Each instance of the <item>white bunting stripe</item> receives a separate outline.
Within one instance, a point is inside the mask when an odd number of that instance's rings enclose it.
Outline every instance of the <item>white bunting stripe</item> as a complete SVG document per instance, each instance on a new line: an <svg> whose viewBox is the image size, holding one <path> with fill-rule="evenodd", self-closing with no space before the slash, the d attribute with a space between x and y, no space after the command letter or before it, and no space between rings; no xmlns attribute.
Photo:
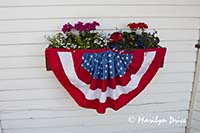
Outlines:
<svg viewBox="0 0 200 133"><path fill-rule="evenodd" d="M104 92L102 92L100 88L94 89L96 90L91 90L89 85L80 80L77 76L74 68L74 64L71 52L58 52L59 57L61 62L61 64L67 77L69 78L71 83L83 93L86 99L90 100L99 99L100 104L101 103L105 103L107 98L108 97L109 97L114 100L118 99L120 95L125 94L127 94L133 90L136 89L142 78L147 71L149 67L154 59L156 54L156 51L152 51L150 52L145 52L144 55L144 59L140 68L136 74L133 74L132 73L130 82L125 86L123 86L117 85L115 89L114 89L107 87L107 90Z"/></svg>

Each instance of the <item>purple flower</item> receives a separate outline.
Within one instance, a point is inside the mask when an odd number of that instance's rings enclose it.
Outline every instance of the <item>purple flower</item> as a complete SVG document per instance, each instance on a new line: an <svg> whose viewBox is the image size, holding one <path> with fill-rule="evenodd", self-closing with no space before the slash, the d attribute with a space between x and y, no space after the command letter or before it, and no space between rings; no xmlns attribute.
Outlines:
<svg viewBox="0 0 200 133"><path fill-rule="evenodd" d="M62 31L65 33L71 31L71 29L74 27L69 23L65 24L64 24L62 28Z"/></svg>
<svg viewBox="0 0 200 133"><path fill-rule="evenodd" d="M94 27L96 26L90 23L87 23L83 26L85 26L87 31L91 31L97 29Z"/></svg>
<svg viewBox="0 0 200 133"><path fill-rule="evenodd" d="M79 22L75 24L75 29L79 31L85 31L86 29L86 28L83 24L83 22L80 22L79 20Z"/></svg>
<svg viewBox="0 0 200 133"><path fill-rule="evenodd" d="M92 24L96 26L100 26L101 25L97 22L95 21L94 20Z"/></svg>
<svg viewBox="0 0 200 133"><path fill-rule="evenodd" d="M83 26L85 26L87 31L89 31L96 30L96 26L97 26L101 25L97 22L95 21L92 22L94 23L87 23Z"/></svg>
<svg viewBox="0 0 200 133"><path fill-rule="evenodd" d="M100 24L98 22L94 21L91 23L87 23L83 24L85 23L79 21L79 22L75 24L74 28L78 31L82 32L83 31L89 31L96 30L96 26L99 26Z"/></svg>

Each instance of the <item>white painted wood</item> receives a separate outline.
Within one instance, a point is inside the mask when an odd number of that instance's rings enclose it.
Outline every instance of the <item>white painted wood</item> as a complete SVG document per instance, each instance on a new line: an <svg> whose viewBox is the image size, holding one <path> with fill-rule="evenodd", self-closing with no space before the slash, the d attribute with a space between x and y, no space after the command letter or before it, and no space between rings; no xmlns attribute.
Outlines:
<svg viewBox="0 0 200 133"><path fill-rule="evenodd" d="M0 90L4 91L7 90L26 90L47 89L55 89L64 88L59 84L56 79L19 79L17 80L4 80L0 81ZM192 83L185 82L167 83L167 87L165 84L166 83L156 83L152 82L151 84L147 86L149 88L145 89L148 91L145 93L151 94L151 93L155 94L166 93L183 92L189 92L191 91ZM30 85L31 83L31 87ZM25 83L27 84L24 84Z"/></svg>
<svg viewBox="0 0 200 133"><path fill-rule="evenodd" d="M199 19L197 18L192 18L190 19L184 18L138 18L133 17L135 18L82 18L81 21L86 22L91 22L95 20L99 22L101 26L96 29L115 29L116 27L119 29L128 29L127 24L131 22L142 22L140 21L147 23L151 29L158 29L156 30L165 29L171 29L169 30L176 29L198 29L199 27ZM45 31L60 30L63 24L69 22L73 24L80 20L80 18L73 18L65 19L67 18L64 18L60 19L41 19L19 20L11 21L13 20L4 21L0 21L0 25L5 25L2 27L0 27L0 33L15 32L41 31Z"/></svg>
<svg viewBox="0 0 200 133"><path fill-rule="evenodd" d="M62 88L59 82L58 83L56 79L49 79L45 78L43 79L39 79L35 78L37 79L23 79L5 80L0 80L0 88L1 90L5 90L28 89L38 89L47 88L51 89L53 88L57 89L58 88ZM166 83L174 89L177 88L179 90L188 90L188 88L187 88L189 85L190 87L192 86L192 82L186 81L182 82L178 82L172 83L174 82L168 83ZM162 88L164 92L167 91L167 93L170 89L166 86L165 82L159 82L161 83L156 83L160 88L161 90ZM148 86L151 86L154 88L154 86L152 86L155 82L152 82L152 84ZM157 88L156 86L155 88ZM172 90L171 92L173 92Z"/></svg>
<svg viewBox="0 0 200 133"><path fill-rule="evenodd" d="M132 5L120 6L113 6L111 5L105 6L99 5L101 6L86 6L88 5L82 6L78 6L78 11L75 5L71 5L73 6L60 6L30 7L26 7L20 8L22 7L10 8L0 8L0 12L2 12L0 16L1 20L27 18L25 19L34 18L45 18L76 17L86 17L86 13L88 18L89 17L144 17L148 16L157 17L163 16L161 17L198 17L200 16L199 11L200 13L200 9L199 6L136 6ZM140 9L145 9L146 10L142 10Z"/></svg>
<svg viewBox="0 0 200 133"><path fill-rule="evenodd" d="M1 91L0 94L1 97L0 101L17 100L28 100L37 99L35 100L40 99L47 99L51 98L49 99L62 98L66 98L70 96L66 95L66 94L64 89L60 90L62 89L58 90L31 90L25 91L27 90L15 91ZM9 94L9 98L8 96Z"/></svg>
<svg viewBox="0 0 200 133"><path fill-rule="evenodd" d="M167 52L165 57L165 61L168 62L192 62L190 61L194 62L195 61L196 53L192 52L177 52L171 53L173 52L169 53L171 52Z"/></svg>
<svg viewBox="0 0 200 133"><path fill-rule="evenodd" d="M191 1L185 0L172 0L174 1L165 0L159 1L161 0L147 0L149 1L143 0L139 0L141 1L135 0L122 0L124 1L118 0L108 0L110 1L104 0L94 0L96 1L90 0L84 0L84 2L80 0L67 1L63 0L59 0L55 1L51 0L30 0L28 1L24 0L12 1L1 0L2 4L1 3L1 7L12 6L30 6L47 5L54 5L52 6L59 5L91 5L89 4L96 5L103 4L107 5L112 4L112 5L117 4L123 4L127 5L126 4L130 5L131 4L135 5L139 4L144 5L189 5L187 6L194 5L200 5L200 2L197 0L189 0Z"/></svg>
<svg viewBox="0 0 200 133"><path fill-rule="evenodd" d="M179 82L173 83L167 83L167 86L162 83L155 83L155 85L153 81L152 84L148 85L146 91L143 93L152 94L152 93L155 94L166 93L185 92L191 92L192 82L191 84L186 82L185 83L183 82L177 83Z"/></svg>
<svg viewBox="0 0 200 133"><path fill-rule="evenodd" d="M199 111L200 113L200 107L199 109L200 103L199 105L200 101L199 99L194 102L196 102L195 107L195 111ZM198 118L199 120L200 118L200 117Z"/></svg>
<svg viewBox="0 0 200 133"><path fill-rule="evenodd" d="M31 45L0 45L0 57L14 57L21 56L19 57L26 56L39 56L44 55L45 48L48 47L48 44L37 44L39 45L33 44L29 44Z"/></svg>
<svg viewBox="0 0 200 133"><path fill-rule="evenodd" d="M154 77L152 81L155 83L169 83L184 82L192 82L193 78L193 74L189 73L177 73L173 74L169 73L163 74L163 76L160 75L162 74L158 72L156 76Z"/></svg>
<svg viewBox="0 0 200 133"><path fill-rule="evenodd" d="M20 100L0 102L1 106L2 113L1 117L3 120L3 114L5 115L11 113L20 113L22 111L42 111L46 112L51 111L56 113L57 112L59 116L59 112L66 111L64 112L68 114L71 110L71 114L72 112L73 114L72 109L74 109L76 105L71 101L71 99L64 98L62 99L48 99L30 100ZM8 116L6 116L11 119L13 118ZM16 118L18 117L17 115ZM50 103L52 104L49 104Z"/></svg>
<svg viewBox="0 0 200 133"><path fill-rule="evenodd" d="M60 88L61 89L51 89L31 90L24 90L18 91L20 90L12 91L0 91L0 101L7 101L22 100L47 99L64 98L69 98L69 95L66 94L65 90ZM136 98L132 101L135 103L149 103L158 102L159 99L159 102L166 102L185 101L189 100L190 95L191 94L187 92L183 92L181 93L165 93L167 94L162 93L158 95L156 94L150 94L144 95L146 94L141 94ZM157 97L153 98L151 98L155 96ZM132 103L131 101L130 103Z"/></svg>
<svg viewBox="0 0 200 133"><path fill-rule="evenodd" d="M27 79L36 78L54 78L53 72L51 71L46 72L44 68L25 68L21 69L0 69L0 73L1 77L0 78L1 80L14 79L24 79L29 78ZM193 80L193 74L191 73L176 73L176 75L174 75L170 73L164 73L160 72L154 77L153 81L155 81L155 83L160 83L177 82L192 82Z"/></svg>
<svg viewBox="0 0 200 133"><path fill-rule="evenodd" d="M60 104L56 107L51 106L51 108L52 109L48 109L48 107L50 108L50 106L40 104L40 108L36 103L34 103L35 107L28 107L30 108L24 106L24 108L18 109L7 109L2 111L1 115L1 119L4 120L24 119L30 119L49 118L68 117L79 117L83 115L84 116L92 116L96 115L96 112L91 110L87 110L79 109L76 107L70 106L66 106L65 108ZM179 102L179 103L181 106L176 107L173 109L169 109L165 110L163 109L159 109L159 107L168 106L166 107L171 107L175 106L171 103L163 103L157 104L157 108L155 104L151 104L154 106L152 106L154 110L157 110L156 113L152 110L153 109L149 110L147 104L145 105L140 105L140 109L137 105L128 106L124 108L126 109L119 110L117 114L116 113L112 111L112 112L108 110L106 114L104 114L109 116L112 115L118 116L125 115L137 115L143 113L148 114L148 113L152 114L154 112L154 114L159 113L157 114L162 114L171 112L173 115L174 116L179 116L178 112L185 112L186 115L184 116L186 119L187 115L187 111L186 110L182 110L184 106L186 106L183 102ZM37 109L36 108L35 110L36 106L38 106Z"/></svg>
<svg viewBox="0 0 200 133"><path fill-rule="evenodd" d="M3 129L23 128L44 127L62 127L69 126L69 128L72 126L89 127L96 126L96 128L100 127L105 126L106 130L111 130L113 131L117 129L115 129L111 127L115 125L121 123L121 127L118 130L128 129L132 129L133 130L140 129L142 126L144 130L145 129L152 128L152 126L158 126L158 124L154 123L145 123L141 124L141 117L145 117L151 119L154 117L158 116L158 119L164 119L167 121L164 123L159 124L160 128L170 128L174 127L185 126L185 123L171 123L170 125L170 116L175 118L178 119L185 119L187 115L187 111L183 112L180 111L179 113L175 112L174 113L168 112L162 113L141 113L137 114L111 115L95 115L91 116L85 115L80 116L84 119L80 119L77 115L77 117L62 117L43 119L45 118L33 119L35 118L30 119L26 119L8 120L2 120L2 125ZM129 117L133 117L137 120L133 123L130 122Z"/></svg>
<svg viewBox="0 0 200 133"><path fill-rule="evenodd" d="M14 1L0 0L0 99L0 119L3 125L3 133L39 133L94 132L98 133L102 132L129 133L135 132L142 133L147 133L151 132L158 133L184 133L185 129L185 124L177 125L164 124L160 126L144 125L132 124L128 123L128 117L132 115L136 116L141 115L151 116L152 114L166 117L167 118L171 115L187 118L187 112L189 108L189 99L192 87L193 78L196 53L194 46L197 42L199 34L200 22L200 0L175 0L171 1L167 0L105 0L43 0L20 0ZM43 36L53 34L59 30L65 22L76 22L79 20L86 22L96 20L101 23L100 32L102 29L106 32L112 32L116 27L127 30L126 25L130 22L145 22L149 24L150 30L157 29L161 40L160 45L167 47L168 49L164 67L160 69L158 73L151 83L142 93L123 108L116 112L108 108L106 115L99 115L93 110L84 109L78 106L55 78L51 72L45 72L44 51L48 43ZM197 103L194 115L197 121L199 116ZM191 131L199 132L194 126Z"/></svg>
<svg viewBox="0 0 200 133"><path fill-rule="evenodd" d="M119 111L118 112L118 113L111 111L116 114L116 116L117 118L121 111L121 113L127 114L127 112L129 112L133 114L137 113L135 112L141 113L143 111L147 112L151 111L154 112L155 110L160 111L165 111L169 110L171 112L173 110L183 110L189 106L184 104L187 102L185 102L182 104L178 103L180 104L174 103L161 105L157 104L137 106L127 106ZM76 114L76 111L74 110L69 111L69 109L65 108L62 110L66 110L62 113L63 112L59 111L59 108L55 108L54 110L52 111L56 113L52 113L58 116L60 113L60 115L65 114L66 116L69 113L71 113L68 115L73 115L72 116L71 118L75 118L74 115L78 114L78 115L82 116L83 115L87 115L85 111L88 111L89 113L90 114L95 111L87 110L80 109L81 112L83 111L83 113L78 112ZM47 117L50 116L48 112L50 110L53 110L48 108L46 110L44 109L36 109L39 110L41 110L38 117L41 118L42 116L40 115L47 115ZM31 111L30 113L29 111L29 119L31 115L31 117L34 117L34 114L37 116L37 112L36 110L36 114L33 112L35 111ZM7 111L7 113L11 113L14 111ZM18 115L14 115L16 116L12 118L14 118L18 116ZM23 115L19 115L20 116L25 116ZM77 118L80 120L80 117ZM52 114L51 111L50 112L52 116ZM158 114L158 113L159 112L155 113ZM43 119L44 121L46 120L44 119ZM49 120L47 119L46 119L47 121ZM71 121L70 121L70 122L74 123ZM67 119L69 120L68 117ZM95 128L96 130L96 125ZM39 128L34 128L37 129ZM21 103L20 105L22 105ZM76 108L78 108L77 106ZM19 112L21 112L20 110ZM108 116L110 116L109 114ZM38 120L40 120L39 118ZM76 129L75 127L74 129ZM58 111L55 111L56 110ZM110 117L109 118L110 120Z"/></svg>
<svg viewBox="0 0 200 133"><path fill-rule="evenodd" d="M70 133L74 133L78 132L77 133L82 131L90 133L91 131L91 133L95 132L96 133L100 133L102 132L100 128L100 130L92 131L87 129L86 131L85 129L80 127L77 129L69 130L69 128L67 127L61 127L59 128L45 128L29 129L16 129L4 130L4 133L37 133L35 132L40 133L38 132L47 133L66 133L66 131ZM184 131L183 127L178 127L180 128L174 128L168 129L164 128L158 129L150 129L155 133L171 133L169 132L178 133L184 133ZM131 133L135 132L140 133L149 133L149 130L133 130L125 131L123 130L123 133L127 133L131 132ZM122 131L114 131L116 132L112 132L115 133L121 133ZM110 131L106 132L108 131L102 131L105 133L110 133Z"/></svg>
<svg viewBox="0 0 200 133"><path fill-rule="evenodd" d="M19 79L24 78L22 79L31 78L54 78L53 72L45 72L47 71L43 68L26 68L22 69L1 69L0 72L1 77L0 78L1 80L5 79L3 80L8 79Z"/></svg>
<svg viewBox="0 0 200 133"><path fill-rule="evenodd" d="M191 133L199 133L200 131L200 130L192 128L190 132Z"/></svg>
<svg viewBox="0 0 200 133"><path fill-rule="evenodd" d="M2 111L1 119L12 119L12 112L13 114L17 113L18 114L29 111L35 112L35 110L37 114L37 111L44 115L45 111L46 112L54 113L55 117L63 114L74 116L74 115L78 115L79 113L85 115L89 113L90 115L95 114L97 113L93 110L89 109L84 109L78 106L74 102L70 102L69 99L46 99L41 100L30 100L10 101L0 102L0 104L4 107L1 107ZM133 113L154 112L164 112L168 111L169 112L182 111L186 111L188 108L188 103L184 101L180 102L157 103L147 104L137 104L135 103L129 104L123 108L116 112L110 109L107 109L107 113L104 115L108 115L114 113L117 115L118 113L120 114ZM28 118L30 117L20 115L18 116L16 115L13 119L22 118ZM29 115L34 115L35 113L31 114ZM9 114L11 114L10 118Z"/></svg>
<svg viewBox="0 0 200 133"><path fill-rule="evenodd" d="M200 111L195 110L193 113L193 119L200 121Z"/></svg>
<svg viewBox="0 0 200 133"><path fill-rule="evenodd" d="M200 130L199 124L200 126L200 121L198 120L193 119L191 125L193 126L191 127L197 130Z"/></svg>
<svg viewBox="0 0 200 133"><path fill-rule="evenodd" d="M40 56L36 56L32 57L33 56L27 57L28 56L25 56L21 57L15 57L5 58L1 58L0 63L1 64L3 64L0 67L0 69L9 69L14 68L12 69L17 68L22 68L27 67L25 68L30 67L28 68L33 67L41 67L45 70L46 65L45 64L45 58Z"/></svg>
<svg viewBox="0 0 200 133"><path fill-rule="evenodd" d="M196 41L162 41L161 40L160 45L162 45L162 47L166 47L168 52L196 52L196 48L195 50L193 44L196 44Z"/></svg>
<svg viewBox="0 0 200 133"><path fill-rule="evenodd" d="M51 89L53 88L58 89L56 88L61 88L61 86L59 82L55 79L16 79L12 80L0 80L0 90L10 90L15 89L13 90L20 89L36 89L47 88L51 88Z"/></svg>

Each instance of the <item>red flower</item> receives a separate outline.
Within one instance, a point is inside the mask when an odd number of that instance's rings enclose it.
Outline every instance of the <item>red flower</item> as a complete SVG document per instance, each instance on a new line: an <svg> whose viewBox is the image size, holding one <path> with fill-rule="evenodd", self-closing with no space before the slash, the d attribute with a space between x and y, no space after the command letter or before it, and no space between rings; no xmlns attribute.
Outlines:
<svg viewBox="0 0 200 133"><path fill-rule="evenodd" d="M147 29L148 27L148 25L144 23L138 23L138 28L143 29Z"/></svg>
<svg viewBox="0 0 200 133"><path fill-rule="evenodd" d="M131 30L137 29L136 23L129 23L128 25Z"/></svg>
<svg viewBox="0 0 200 133"><path fill-rule="evenodd" d="M121 32L114 32L113 34L112 32L110 39L111 39L116 43L117 43L123 39L123 36Z"/></svg>
<svg viewBox="0 0 200 133"><path fill-rule="evenodd" d="M131 30L142 29L147 29L148 27L148 25L144 23L129 23L128 25Z"/></svg>

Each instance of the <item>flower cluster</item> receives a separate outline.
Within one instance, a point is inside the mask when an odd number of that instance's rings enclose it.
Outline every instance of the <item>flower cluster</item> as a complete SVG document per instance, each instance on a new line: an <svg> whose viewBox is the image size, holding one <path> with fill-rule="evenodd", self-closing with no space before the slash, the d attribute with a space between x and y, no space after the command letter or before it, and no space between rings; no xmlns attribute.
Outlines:
<svg viewBox="0 0 200 133"><path fill-rule="evenodd" d="M69 23L63 25L62 31L65 32L63 33L69 32L73 29L74 29L81 32L86 31L90 31L88 32L96 30L96 26L100 26L100 24L98 22L94 21L91 23L87 23L83 24L85 23L79 21L78 23L77 23L73 26Z"/></svg>
<svg viewBox="0 0 200 133"><path fill-rule="evenodd" d="M51 37L50 36L46 39L50 42L50 47L56 48L60 48L77 49L92 49L105 48L106 42L105 44L105 39L102 37L100 33L95 31L97 26L101 26L100 25L98 22L94 21L91 23L84 23L79 21L73 25L69 23L64 24L62 28L62 32L57 33L55 36Z"/></svg>
<svg viewBox="0 0 200 133"><path fill-rule="evenodd" d="M144 23L129 23L128 26L131 30L143 29L143 30L148 28L148 25Z"/></svg>
<svg viewBox="0 0 200 133"><path fill-rule="evenodd" d="M122 32L120 30L120 32L118 31L111 34L110 39L108 43L108 47L110 48L123 49L136 49L140 48L144 49L149 48L160 47L158 44L160 40L159 39L156 35L157 32L155 30L153 33L147 32L144 30L148 28L148 25L144 23L130 23L127 25L131 30L130 32L126 31Z"/></svg>
<svg viewBox="0 0 200 133"><path fill-rule="evenodd" d="M69 23L64 24L62 28L62 32L57 33L55 36L47 38L50 43L49 47L56 48L80 49L97 49L104 48L125 49L129 49L129 50L142 48L143 49L149 48L160 47L158 44L160 40L156 35L157 33L156 31L152 32L154 33L146 32L146 29L148 29L148 25L144 23L140 22L141 23L130 23L127 25L130 29L130 31L117 31L113 33L109 36L104 36L100 33L96 31L96 27L101 25L98 22L94 21L91 23L84 23L79 21L73 25Z"/></svg>

